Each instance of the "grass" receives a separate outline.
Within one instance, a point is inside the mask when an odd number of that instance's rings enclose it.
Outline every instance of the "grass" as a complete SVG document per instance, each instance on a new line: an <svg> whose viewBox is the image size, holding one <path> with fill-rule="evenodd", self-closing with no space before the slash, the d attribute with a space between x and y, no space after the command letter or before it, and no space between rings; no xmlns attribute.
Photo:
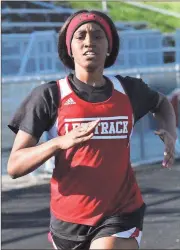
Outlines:
<svg viewBox="0 0 180 250"><path fill-rule="evenodd" d="M141 9L137 7L133 6L130 5L121 1L108 1L108 9L109 13L108 13L114 21L144 21L149 23L149 28L157 29L161 31L162 32L173 32L178 28L180 27L180 19L174 17L168 16L155 12L148 10ZM98 1L68 1L66 2L68 6L73 8L80 9L98 9L102 10L102 5L100 0ZM170 11L179 12L180 12L180 3L176 2L168 2L161 3L153 2L146 2L146 5L147 4L159 7L160 6ZM57 1L57 5L62 3Z"/></svg>
<svg viewBox="0 0 180 250"><path fill-rule="evenodd" d="M179 13L180 13L180 2L162 2L164 1L160 2L158 2L152 1L154 2L149 1L145 2L147 1L142 1L139 3L145 3L143 4L151 5L155 7L161 8L172 12Z"/></svg>

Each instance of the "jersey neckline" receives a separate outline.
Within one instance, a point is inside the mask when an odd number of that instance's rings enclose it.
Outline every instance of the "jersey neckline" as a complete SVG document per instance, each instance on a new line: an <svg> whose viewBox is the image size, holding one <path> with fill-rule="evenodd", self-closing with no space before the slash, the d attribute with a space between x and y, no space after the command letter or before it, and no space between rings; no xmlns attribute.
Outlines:
<svg viewBox="0 0 180 250"><path fill-rule="evenodd" d="M103 76L108 79L112 86L112 93L110 97L106 100L101 102L92 102L81 99L75 92L72 88L70 83L69 80L68 76L66 76L66 82L68 85L71 91L71 93L75 94L74 95L74 98L79 102L81 102L85 104L98 105L102 104L106 104L111 101L111 100L113 97L115 92L114 85L111 81L107 76Z"/></svg>

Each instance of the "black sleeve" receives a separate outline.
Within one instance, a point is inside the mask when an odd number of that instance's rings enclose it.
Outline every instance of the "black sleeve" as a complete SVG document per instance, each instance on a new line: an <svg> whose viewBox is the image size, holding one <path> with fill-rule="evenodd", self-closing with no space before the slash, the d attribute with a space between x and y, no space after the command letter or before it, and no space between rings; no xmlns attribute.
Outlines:
<svg viewBox="0 0 180 250"><path fill-rule="evenodd" d="M35 88L27 97L22 103L16 112L14 116L8 125L8 127L16 134L18 130L22 130L33 136L39 140L44 131L48 131L54 123L57 116L57 112L59 99L58 87L55 81L49 83L43 84Z"/></svg>
<svg viewBox="0 0 180 250"><path fill-rule="evenodd" d="M159 93L153 90L146 84L141 79L130 77L124 77L117 75L119 76L116 76L121 82L127 94L128 95L133 109L135 121L136 122L141 118L147 114L149 112L154 112L158 103L159 99Z"/></svg>

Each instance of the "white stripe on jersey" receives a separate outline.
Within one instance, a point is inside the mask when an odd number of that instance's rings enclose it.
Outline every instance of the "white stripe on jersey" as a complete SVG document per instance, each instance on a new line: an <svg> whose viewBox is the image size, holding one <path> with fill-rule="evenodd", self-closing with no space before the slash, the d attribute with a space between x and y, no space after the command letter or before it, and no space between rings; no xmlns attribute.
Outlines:
<svg viewBox="0 0 180 250"><path fill-rule="evenodd" d="M102 121L108 121L117 120L121 120L128 119L128 116L116 116L112 117L97 117L81 118L72 118L64 119L65 122L78 122L89 121L93 121L99 119Z"/></svg>
<svg viewBox="0 0 180 250"><path fill-rule="evenodd" d="M109 136L94 136L90 139L126 139L127 137L127 135L117 136L111 136L107 135Z"/></svg>
<svg viewBox="0 0 180 250"><path fill-rule="evenodd" d="M68 81L67 78L65 78L58 81L58 82L60 90L60 94L61 100L65 97L71 93L72 93L72 91L67 81Z"/></svg>

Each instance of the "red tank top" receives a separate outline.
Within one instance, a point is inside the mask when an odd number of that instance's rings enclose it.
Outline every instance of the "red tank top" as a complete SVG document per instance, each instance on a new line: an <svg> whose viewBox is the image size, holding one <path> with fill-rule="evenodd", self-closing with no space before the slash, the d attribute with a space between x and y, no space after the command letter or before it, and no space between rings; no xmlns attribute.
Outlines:
<svg viewBox="0 0 180 250"><path fill-rule="evenodd" d="M83 144L77 145L67 150L62 150L55 158L55 166L51 180L51 212L58 218L67 222L90 225L95 225L102 217L118 213L130 212L138 208L142 205L143 201L130 164L130 151L129 140L132 132L133 124L133 114L131 105L128 97L118 79L114 77L108 77L113 84L112 96L104 102L94 103L87 102L79 98L72 90L67 78L57 81L60 93L60 98L57 121L53 127L49 132L49 137L62 136L80 124L88 122L100 118L101 120L96 129L93 138Z"/></svg>

